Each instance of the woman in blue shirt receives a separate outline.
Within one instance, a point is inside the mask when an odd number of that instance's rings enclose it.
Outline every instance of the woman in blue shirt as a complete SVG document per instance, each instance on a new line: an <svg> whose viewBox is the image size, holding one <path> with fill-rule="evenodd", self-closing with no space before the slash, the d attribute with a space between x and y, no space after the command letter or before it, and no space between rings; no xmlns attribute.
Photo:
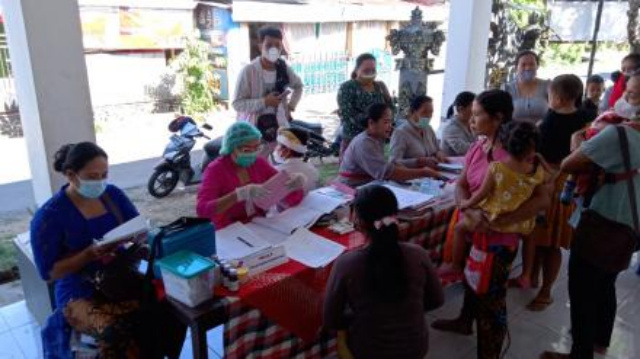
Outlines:
<svg viewBox="0 0 640 359"><path fill-rule="evenodd" d="M36 212L31 225L31 243L36 264L41 277L46 281L54 283L56 310L48 320L43 330L43 345L45 358L64 358L71 357L70 345L71 329L91 335L97 339L100 353L102 358L116 358L139 357L139 349L134 331L140 324L133 319L139 306L137 301L111 303L95 300L92 286L85 278L98 269L103 258L116 252L117 245L97 246L94 240L102 238L105 234L120 224L137 216L138 212L132 203L118 187L107 184L108 168L108 158L106 153L94 143L84 142L64 146L56 153L54 168L68 179L68 183Z"/></svg>

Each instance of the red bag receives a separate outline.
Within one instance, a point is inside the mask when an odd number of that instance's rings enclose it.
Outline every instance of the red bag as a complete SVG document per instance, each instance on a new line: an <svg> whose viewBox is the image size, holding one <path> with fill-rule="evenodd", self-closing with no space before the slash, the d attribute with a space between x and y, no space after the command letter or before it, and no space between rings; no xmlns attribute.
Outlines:
<svg viewBox="0 0 640 359"><path fill-rule="evenodd" d="M467 284L479 295L486 294L488 291L491 278L494 257L493 253L488 252L487 247L487 239L485 233L476 233L474 236L473 245L470 254L469 254L464 272Z"/></svg>

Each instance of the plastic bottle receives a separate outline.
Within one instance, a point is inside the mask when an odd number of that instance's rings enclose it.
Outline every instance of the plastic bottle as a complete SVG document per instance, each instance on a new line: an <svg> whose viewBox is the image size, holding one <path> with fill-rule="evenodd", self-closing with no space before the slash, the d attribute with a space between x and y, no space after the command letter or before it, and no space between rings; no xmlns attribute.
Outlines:
<svg viewBox="0 0 640 359"><path fill-rule="evenodd" d="M572 178L570 178L565 182L564 187L560 195L560 199L561 203L565 205L569 205L573 199L576 186L576 181Z"/></svg>

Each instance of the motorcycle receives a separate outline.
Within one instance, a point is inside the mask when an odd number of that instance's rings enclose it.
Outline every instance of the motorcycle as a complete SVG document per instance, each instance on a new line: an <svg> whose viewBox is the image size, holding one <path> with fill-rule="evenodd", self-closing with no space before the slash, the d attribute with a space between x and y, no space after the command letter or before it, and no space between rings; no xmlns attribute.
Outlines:
<svg viewBox="0 0 640 359"><path fill-rule="evenodd" d="M173 120L169 125L169 131L173 133L163 153L163 159L155 166L154 171L148 181L147 187L149 194L157 198L163 198L170 194L176 187L180 181L186 186L197 184L201 182L203 170L211 161L217 157L222 139L218 138L211 141L210 137L204 134L192 118L186 116L182 116ZM204 154L200 165L192 167L190 154L196 143L198 138L203 138L209 140L205 148ZM213 129L209 124L204 124L201 129L208 130ZM214 144L218 144L217 151Z"/></svg>
<svg viewBox="0 0 640 359"><path fill-rule="evenodd" d="M332 143L323 137L323 128L321 124L317 123L311 123L298 120L293 120L289 122L292 128L296 128L304 131L308 134L307 151L303 161L307 161L312 158L318 158L321 160L326 157L335 156L339 156L340 142L340 135Z"/></svg>
<svg viewBox="0 0 640 359"><path fill-rule="evenodd" d="M222 136L212 140L202 132L192 118L185 116L181 116L172 121L169 125L169 131L173 133L163 153L163 159L156 165L147 185L148 192L154 197L161 198L168 196L176 187L179 181L186 186L198 184L202 181L202 175L207 166L218 157L222 144ZM337 156L339 151L339 140L331 143L322 136L323 128L321 124L304 122L305 121L293 120L289 125L307 132L309 139L307 144L308 150L303 160L307 161L312 158L322 158L332 156ZM203 147L204 153L199 166L192 166L190 153L194 147L198 138L204 138L208 140ZM211 125L205 124L201 127L206 130L212 130Z"/></svg>

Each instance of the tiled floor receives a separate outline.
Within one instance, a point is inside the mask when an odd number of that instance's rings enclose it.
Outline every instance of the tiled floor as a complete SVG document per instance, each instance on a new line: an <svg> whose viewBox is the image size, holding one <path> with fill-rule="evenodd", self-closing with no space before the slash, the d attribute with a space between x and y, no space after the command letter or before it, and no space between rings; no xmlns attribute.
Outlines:
<svg viewBox="0 0 640 359"><path fill-rule="evenodd" d="M545 350L567 351L571 344L566 269L565 265L554 291L555 303L542 313L527 312L524 308L536 293L531 290L510 290L508 297L509 325L511 341L506 358L511 359L535 359ZM607 356L596 356L605 359L640 359L640 278L631 269L620 275L617 284L617 289L619 306L612 344ZM39 358L41 354L41 345L38 326L28 311L23 301L0 309L0 359L8 358L25 359ZM431 330L429 358L458 359L472 359L476 357L475 352L476 344L474 336L465 337L453 335ZM450 287L446 293L446 306L426 315L431 321L437 318L450 318L456 315L461 305L462 297L461 287ZM209 354L211 358L221 358L222 348L222 327L208 332ZM181 359L192 358L190 337L186 340ZM636 259L632 268L637 268L638 263Z"/></svg>

